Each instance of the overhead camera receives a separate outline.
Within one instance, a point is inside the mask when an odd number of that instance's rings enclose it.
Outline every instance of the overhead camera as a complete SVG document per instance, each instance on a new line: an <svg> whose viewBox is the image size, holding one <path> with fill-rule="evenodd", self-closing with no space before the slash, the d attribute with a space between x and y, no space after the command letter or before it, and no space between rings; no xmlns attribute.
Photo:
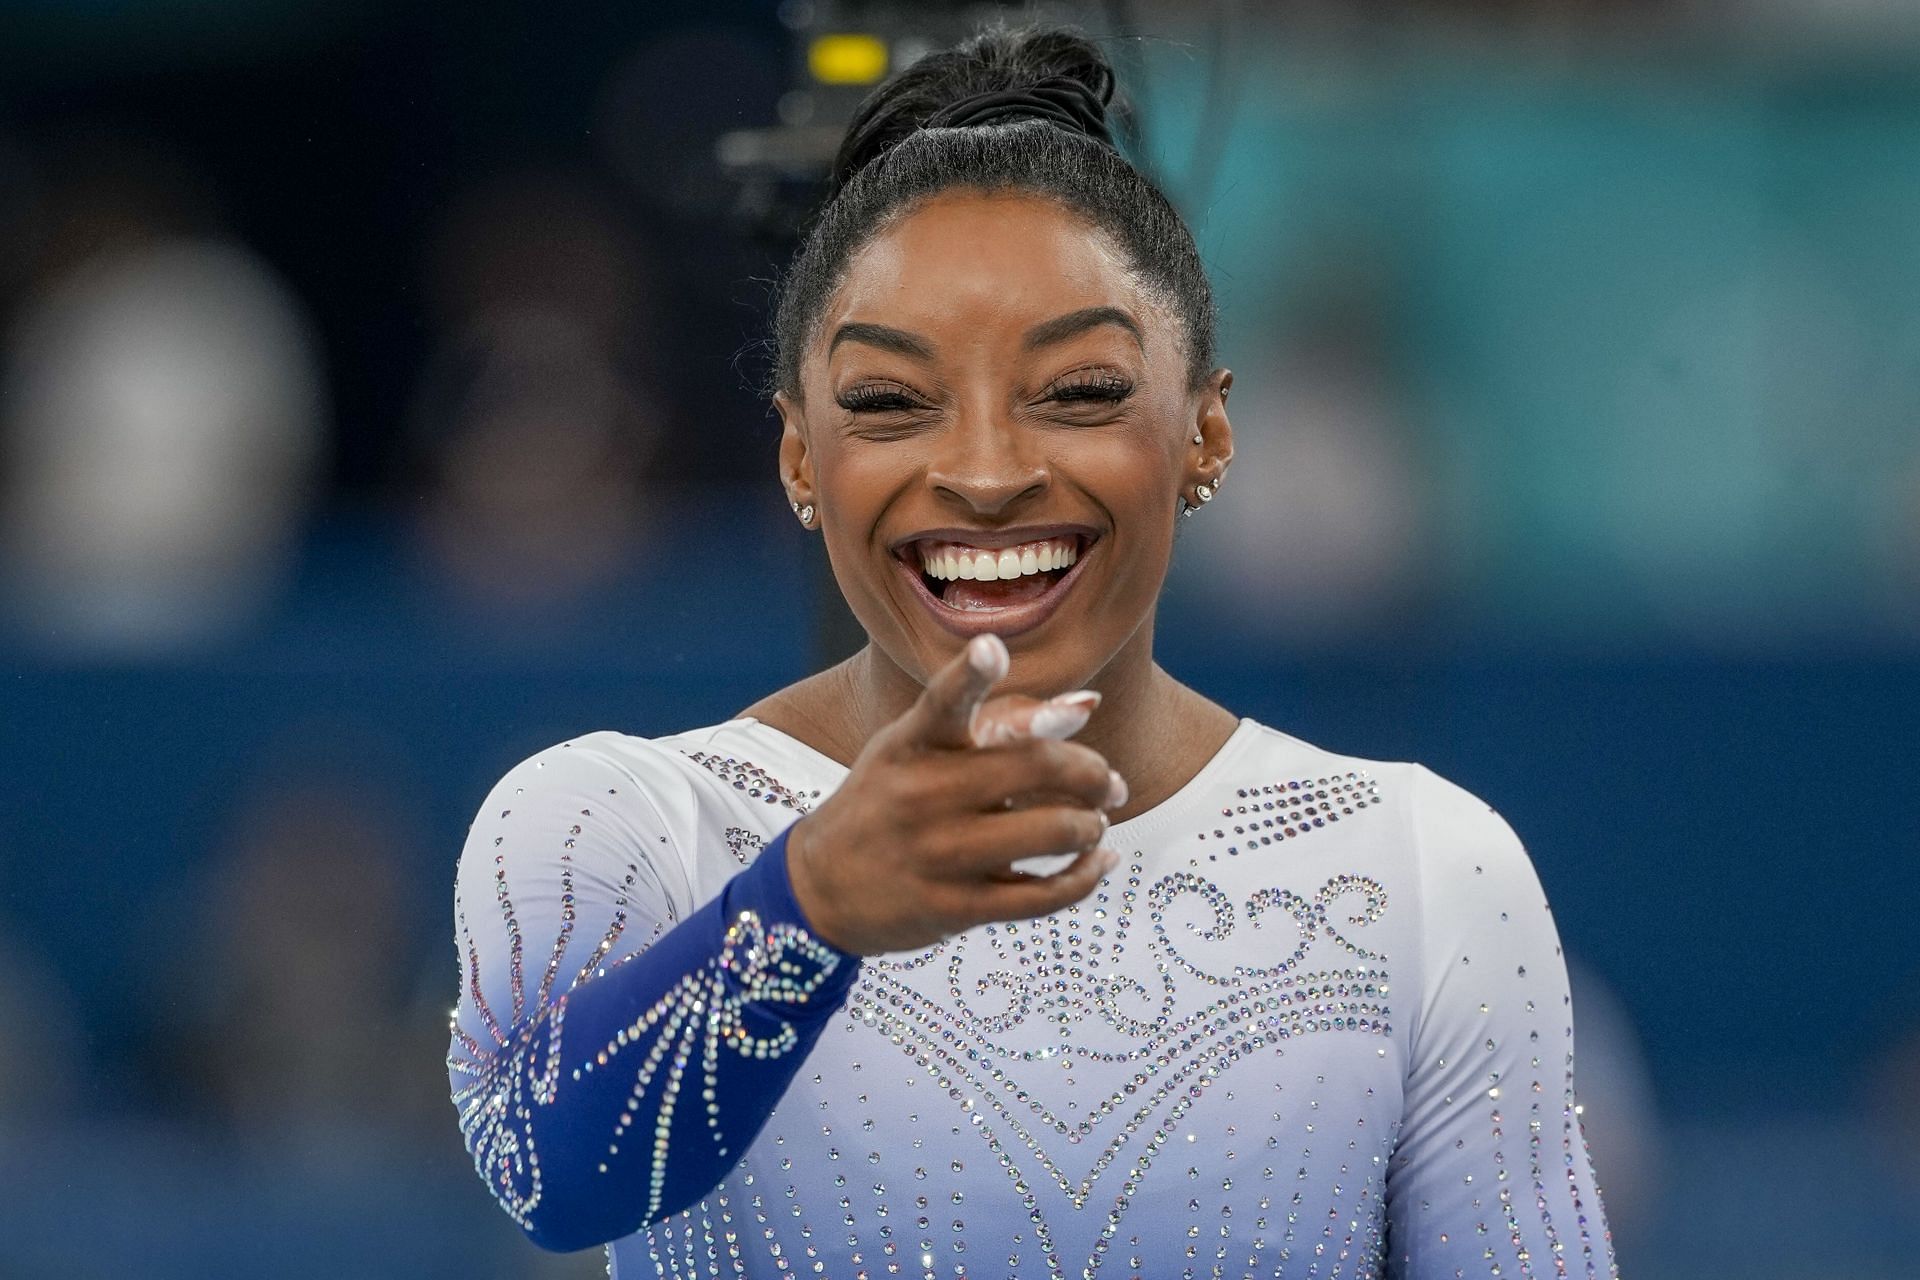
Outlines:
<svg viewBox="0 0 1920 1280"><path fill-rule="evenodd" d="M879 82L934 50L952 46L988 22L1008 16L1005 6L977 2L860 3L823 0L786 0L779 8L779 19L792 35L790 86L778 102L778 123L769 127L729 131L716 140L717 162L737 187L733 213L742 228L757 239L791 245L818 200L845 129L859 103ZM1021 20L1085 22L1085 14L1024 7L1018 12Z"/></svg>

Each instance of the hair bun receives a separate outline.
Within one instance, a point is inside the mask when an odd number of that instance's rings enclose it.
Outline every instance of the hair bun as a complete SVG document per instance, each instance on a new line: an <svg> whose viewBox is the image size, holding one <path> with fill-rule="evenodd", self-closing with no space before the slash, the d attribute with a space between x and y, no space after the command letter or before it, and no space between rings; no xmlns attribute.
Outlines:
<svg viewBox="0 0 1920 1280"><path fill-rule="evenodd" d="M951 49L929 54L878 86L857 108L835 160L831 185L836 191L855 173L922 128L985 126L1020 119L1040 119L1113 147L1108 115L1115 89L1114 70L1098 47L1079 31L1055 26L1001 27L986 29Z"/></svg>

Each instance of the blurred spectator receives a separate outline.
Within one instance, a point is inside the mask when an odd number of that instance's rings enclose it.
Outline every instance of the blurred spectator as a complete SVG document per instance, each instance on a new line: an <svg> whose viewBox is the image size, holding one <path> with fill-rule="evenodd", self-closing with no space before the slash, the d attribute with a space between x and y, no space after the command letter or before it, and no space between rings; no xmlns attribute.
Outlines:
<svg viewBox="0 0 1920 1280"><path fill-rule="evenodd" d="M462 602L482 611L535 611L577 600L632 569L641 556L647 500L646 458L657 427L656 398L646 371L642 250L613 210L585 182L550 174L527 174L493 184L455 206L432 250L432 296L443 335L418 395L410 424L414 465L425 489L415 513L426 559Z"/></svg>
<svg viewBox="0 0 1920 1280"><path fill-rule="evenodd" d="M1906 996L1886 1009L1877 1044L1864 1052L1864 1114L1886 1160L1910 1197L1920 1203L1920 972L1910 973L1903 987Z"/></svg>
<svg viewBox="0 0 1920 1280"><path fill-rule="evenodd" d="M1330 293L1265 360L1252 349L1238 366L1229 406L1237 443L1221 496L1182 530L1187 577L1206 608L1267 635L1312 638L1343 635L1383 619L1409 602L1426 559L1428 500L1414 440L1396 398L1395 378L1382 349L1382 334L1364 288L1351 280ZM1259 588L1248 590L1247 565L1260 565Z"/></svg>
<svg viewBox="0 0 1920 1280"><path fill-rule="evenodd" d="M1576 1029L1577 1079L1582 1126L1606 1208L1608 1223L1623 1257L1634 1258L1637 1245L1649 1239L1658 1227L1662 1205L1664 1151L1649 1065L1638 1034L1623 1003L1598 971L1570 957L1567 962Z"/></svg>
<svg viewBox="0 0 1920 1280"><path fill-rule="evenodd" d="M18 1141L32 1142L69 1119L78 1099L79 1083L86 1075L86 1055L74 996L47 963L10 931L0 931L0 1150Z"/></svg>
<svg viewBox="0 0 1920 1280"><path fill-rule="evenodd" d="M6 347L0 411L0 569L13 589L16 626L65 652L126 654L173 650L219 636L258 614L280 576L311 485L325 415L317 356L302 310L266 265L236 243L175 230L195 196L137 169L108 168L80 176L50 195L43 282L28 296Z"/></svg>
<svg viewBox="0 0 1920 1280"><path fill-rule="evenodd" d="M415 961L420 887L410 883L407 811L365 779L328 771L273 778L239 801L225 848L219 852L175 947L179 967L161 975L153 1007L167 1009L182 1104L210 1113L225 1131L249 1148L311 1160L370 1147L390 1153L406 1147L460 1155L448 1139L449 1110L443 1078L445 975L422 973Z"/></svg>

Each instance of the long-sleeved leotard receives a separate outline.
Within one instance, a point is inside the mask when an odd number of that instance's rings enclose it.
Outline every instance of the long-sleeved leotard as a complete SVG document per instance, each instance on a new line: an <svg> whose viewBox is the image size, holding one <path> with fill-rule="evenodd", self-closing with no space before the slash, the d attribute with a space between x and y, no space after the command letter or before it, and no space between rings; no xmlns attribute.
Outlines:
<svg viewBox="0 0 1920 1280"><path fill-rule="evenodd" d="M603 1243L686 1208L715 1186L750 1145L852 982L859 959L813 937L793 896L785 865L784 832L704 906L677 905L659 869L665 830L640 793L629 806L613 803L635 780L589 748L517 769L491 796L481 822L499 832L465 854L455 908L467 979L462 1001L479 1025L467 1031L456 1011L450 1060L461 1127L478 1171L501 1204L538 1245L572 1250ZM467 903L490 888L506 934L507 992L486 981ZM545 917L559 925L537 975L528 972L520 921ZM577 941L592 947L576 963Z"/></svg>
<svg viewBox="0 0 1920 1280"><path fill-rule="evenodd" d="M1209 1276L1361 1277L1608 1276L1616 1273L1573 1102L1571 1022L1556 934L1525 852L1487 806L1421 768L1336 757L1249 721L1178 795L1109 833L1124 860L1087 901L1048 918L976 929L919 952L858 960L812 937L787 885L781 832L846 776L844 768L774 730L746 720L656 741L598 732L539 754L503 778L475 821L461 862L456 907L461 986L449 1066L470 1151L493 1194L538 1243L565 1248L608 1240L614 1275Z"/></svg>

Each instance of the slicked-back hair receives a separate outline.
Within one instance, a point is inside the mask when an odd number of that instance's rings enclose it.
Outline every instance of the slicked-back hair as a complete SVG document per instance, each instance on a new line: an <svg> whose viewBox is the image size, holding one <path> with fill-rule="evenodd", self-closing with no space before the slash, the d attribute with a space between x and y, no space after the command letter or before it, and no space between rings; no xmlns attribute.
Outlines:
<svg viewBox="0 0 1920 1280"><path fill-rule="evenodd" d="M1087 37L1066 28L995 28L982 31L953 49L929 55L879 86L856 111L836 162L831 193L809 230L778 291L774 325L774 390L800 398L799 365L824 309L856 253L881 231L939 193L958 190L1027 194L1055 201L1112 239L1145 289L1180 318L1190 386L1200 387L1212 367L1215 317L1212 293L1192 235L1166 196L1114 148L1090 135L1037 117L960 127L926 127L927 118L955 103L994 91L1015 90L1061 76L1078 82L1102 105L1112 102L1115 73L1101 51Z"/></svg>

